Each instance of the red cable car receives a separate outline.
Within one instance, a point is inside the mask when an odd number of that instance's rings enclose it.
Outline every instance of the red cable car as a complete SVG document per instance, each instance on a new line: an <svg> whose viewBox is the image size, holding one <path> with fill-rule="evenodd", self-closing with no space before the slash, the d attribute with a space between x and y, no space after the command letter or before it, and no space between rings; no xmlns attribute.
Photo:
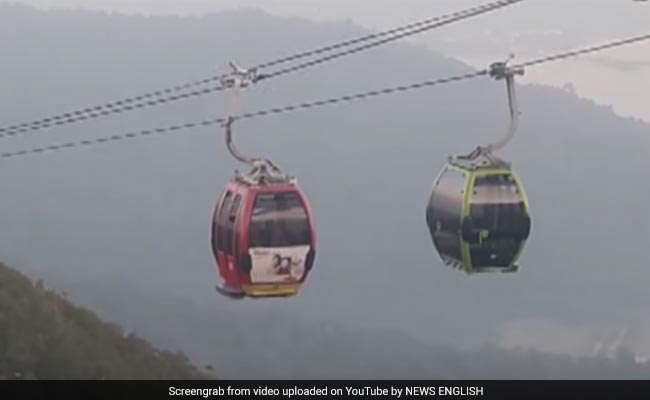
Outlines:
<svg viewBox="0 0 650 400"><path fill-rule="evenodd" d="M236 174L228 183L215 208L212 226L212 246L222 284L216 288L224 296L237 299L246 298L288 297L297 295L313 267L316 251L316 236L313 216L307 199L294 178L285 175L270 161L262 159L251 159L241 156L233 146L231 128L233 119L229 119L226 138L228 148L235 158L252 166L252 170L246 175Z"/></svg>

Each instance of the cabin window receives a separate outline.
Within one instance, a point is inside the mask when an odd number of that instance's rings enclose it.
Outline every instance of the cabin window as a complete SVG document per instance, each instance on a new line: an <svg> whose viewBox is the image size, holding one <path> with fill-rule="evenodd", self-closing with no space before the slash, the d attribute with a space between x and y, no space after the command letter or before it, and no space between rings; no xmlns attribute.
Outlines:
<svg viewBox="0 0 650 400"><path fill-rule="evenodd" d="M500 174L480 177L476 177L470 211L475 229L485 229L498 236L519 236L521 230L526 228L526 211L524 202L518 186L511 174Z"/></svg>
<svg viewBox="0 0 650 400"><path fill-rule="evenodd" d="M471 245L470 253L473 265L478 268L492 266L509 266L514 260L521 247L523 231L529 229L525 206L521 192L515 180L511 174L499 174L479 177L476 178L474 186L471 207L472 224L474 230L484 230L488 232L488 236L480 243Z"/></svg>
<svg viewBox="0 0 650 400"><path fill-rule="evenodd" d="M261 193L257 195L255 202L250 225L250 235L249 244L250 248L259 247L283 247L311 245L311 229L307 213L303 203L298 194L294 192L281 192L279 193Z"/></svg>
<svg viewBox="0 0 650 400"><path fill-rule="evenodd" d="M225 236L226 222L224 217L226 208L228 210L231 203L232 197L232 191L227 191L221 203L220 207L217 212L213 226L213 228L216 223L216 235L217 247L218 251L225 251Z"/></svg>
<svg viewBox="0 0 650 400"><path fill-rule="evenodd" d="M238 212L241 201L241 195L236 195L234 199L226 217L226 226L227 226L224 239L224 248L226 253L234 255L236 254L233 250L234 236L236 233L235 226Z"/></svg>
<svg viewBox="0 0 650 400"><path fill-rule="evenodd" d="M465 195L466 181L466 177L464 173L448 168L440 177L433 190L427 212L427 223L434 239L434 243L439 252L457 260L461 260L461 241L460 236L462 213L462 206Z"/></svg>
<svg viewBox="0 0 650 400"><path fill-rule="evenodd" d="M447 169L441 176L436 185L433 192L431 201L434 206L432 210L432 217L441 221L444 225L445 230L456 232L460 229L460 225L463 199L465 195L466 179L464 174L458 171L451 169Z"/></svg>
<svg viewBox="0 0 650 400"><path fill-rule="evenodd" d="M521 248L522 242L518 240L508 239L495 239L497 240L487 241L481 244L474 244L470 245L470 252L471 262L474 268L495 267L508 267L514 262L517 255Z"/></svg>

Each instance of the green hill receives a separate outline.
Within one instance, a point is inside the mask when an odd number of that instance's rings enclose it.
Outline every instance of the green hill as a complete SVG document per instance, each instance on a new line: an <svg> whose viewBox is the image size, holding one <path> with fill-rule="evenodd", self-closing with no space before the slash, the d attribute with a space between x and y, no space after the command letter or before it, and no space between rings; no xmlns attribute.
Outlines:
<svg viewBox="0 0 650 400"><path fill-rule="evenodd" d="M93 312L73 305L62 295L46 289L41 281L34 284L27 277L0 263L0 379L205 379L209 377L192 366L182 352L174 354L158 350L144 340L133 335L125 335L119 326L103 322Z"/></svg>

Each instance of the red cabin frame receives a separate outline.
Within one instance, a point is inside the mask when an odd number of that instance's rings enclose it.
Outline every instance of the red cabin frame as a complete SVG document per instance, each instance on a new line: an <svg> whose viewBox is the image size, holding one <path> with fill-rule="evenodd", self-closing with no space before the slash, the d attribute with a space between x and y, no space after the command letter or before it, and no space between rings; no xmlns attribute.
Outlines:
<svg viewBox="0 0 650 400"><path fill-rule="evenodd" d="M233 179L226 186L214 210L212 222L212 233L211 238L213 253L217 266L217 271L223 281L223 286L217 288L219 292L226 296L233 298L286 297L296 295L306 280L313 266L316 252L316 232L314 220L310 205L305 195L298 185L294 183L271 185L253 185ZM251 265L244 265L250 248L250 227L256 199L259 194L268 194L272 193L295 193L300 200L307 216L310 233L310 250L305 261L305 269L301 279L291 282L253 283L251 277Z"/></svg>

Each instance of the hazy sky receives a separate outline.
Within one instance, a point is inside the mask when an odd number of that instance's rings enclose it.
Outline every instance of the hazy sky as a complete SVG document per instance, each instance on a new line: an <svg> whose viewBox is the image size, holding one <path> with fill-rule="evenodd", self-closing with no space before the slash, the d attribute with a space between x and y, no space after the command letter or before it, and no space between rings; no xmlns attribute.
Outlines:
<svg viewBox="0 0 650 400"><path fill-rule="evenodd" d="M631 0L527 0L525 3L440 30L414 39L478 67L514 52L521 60L602 41L650 32L650 2L635 2ZM245 7L255 7L278 15L300 17L318 20L349 20L372 29L382 29L489 2L484 0L207 0L14 0L13 3L24 3L44 7L60 7L118 11L130 13L193 15ZM560 86L571 82L580 95L592 98L603 104L611 104L618 113L643 118L650 121L650 112L648 90L637 90L641 87L650 88L650 43L606 52L597 55L549 65L527 71L524 81L545 83Z"/></svg>

